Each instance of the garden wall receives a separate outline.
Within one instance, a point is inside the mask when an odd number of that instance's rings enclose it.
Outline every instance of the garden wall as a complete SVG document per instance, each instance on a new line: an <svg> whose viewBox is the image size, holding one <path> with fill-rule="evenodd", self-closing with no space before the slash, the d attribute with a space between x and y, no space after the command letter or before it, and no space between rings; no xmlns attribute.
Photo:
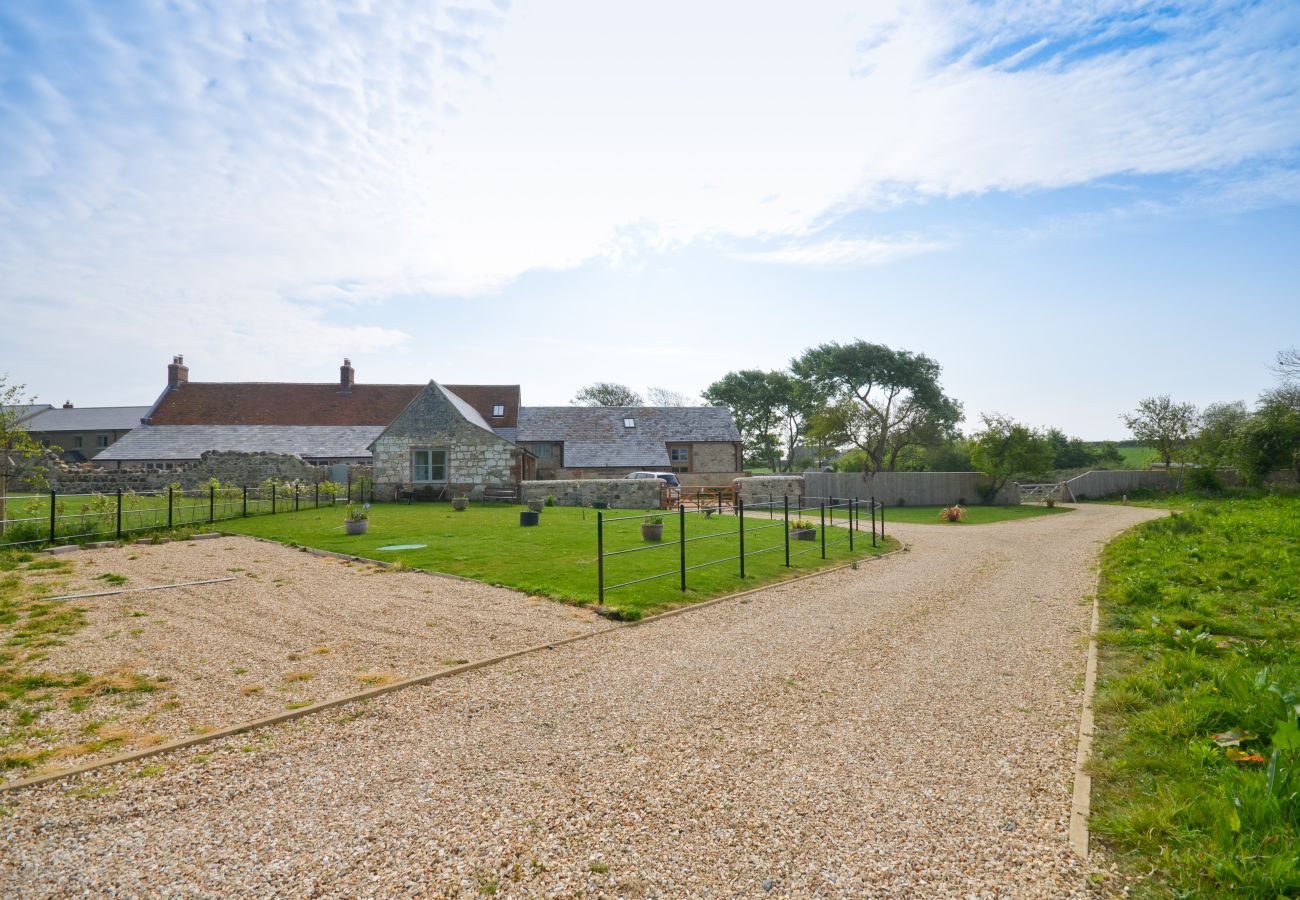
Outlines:
<svg viewBox="0 0 1300 900"><path fill-rule="evenodd" d="M176 482L187 489L204 486L214 477L224 484L253 488L269 477L281 482L299 482L311 484L328 479L328 470L305 462L296 455L254 452L250 453L207 451L199 460L173 470L51 468L48 478L52 487L62 493L109 493L120 489L124 491L143 491L162 490ZM358 478L370 476L370 467L354 465L351 470L354 483Z"/></svg>
<svg viewBox="0 0 1300 900"><path fill-rule="evenodd" d="M808 497L836 497L866 499L872 497L887 506L908 505L923 506L982 503L979 487L990 483L986 475L973 472L881 472L873 474L807 472L805 476ZM994 504L1013 505L1020 503L1019 489L1014 483L1008 482L993 500Z"/></svg>
<svg viewBox="0 0 1300 900"><path fill-rule="evenodd" d="M526 501L540 499L553 495L557 506L578 506L589 505L593 502L604 502L612 508L639 509L659 509L661 504L661 480L657 479L563 479L523 482L521 486L521 500Z"/></svg>
<svg viewBox="0 0 1300 900"><path fill-rule="evenodd" d="M733 480L738 498L748 504L759 503L778 502L785 496L796 502L804 496L806 484L804 475L783 475L781 476L758 476L737 478Z"/></svg>

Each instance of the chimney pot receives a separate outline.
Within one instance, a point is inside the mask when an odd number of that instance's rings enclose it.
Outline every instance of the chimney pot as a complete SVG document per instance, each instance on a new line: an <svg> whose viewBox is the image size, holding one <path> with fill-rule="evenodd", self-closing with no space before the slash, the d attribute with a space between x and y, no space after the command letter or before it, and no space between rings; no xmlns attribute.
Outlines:
<svg viewBox="0 0 1300 900"><path fill-rule="evenodd" d="M62 407L64 409L71 409L75 406L69 401L65 401Z"/></svg>
<svg viewBox="0 0 1300 900"><path fill-rule="evenodd" d="M345 358L343 364L340 368L340 393L350 393L355 381L355 371L352 366L349 358Z"/></svg>

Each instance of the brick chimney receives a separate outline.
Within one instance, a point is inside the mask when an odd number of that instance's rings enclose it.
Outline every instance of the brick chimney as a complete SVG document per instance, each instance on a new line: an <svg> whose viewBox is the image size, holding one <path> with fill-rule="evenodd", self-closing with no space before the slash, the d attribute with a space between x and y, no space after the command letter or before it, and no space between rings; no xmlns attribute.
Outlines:
<svg viewBox="0 0 1300 900"><path fill-rule="evenodd" d="M63 409L71 409L75 407L70 401L66 401L62 406Z"/></svg>
<svg viewBox="0 0 1300 900"><path fill-rule="evenodd" d="M355 371L349 359L345 358L340 369L340 388L339 393L350 393L355 382Z"/></svg>
<svg viewBox="0 0 1300 900"><path fill-rule="evenodd" d="M178 355L173 358L172 363L168 365L168 384L169 388L174 388L184 383L188 382L188 367L184 366L183 355Z"/></svg>

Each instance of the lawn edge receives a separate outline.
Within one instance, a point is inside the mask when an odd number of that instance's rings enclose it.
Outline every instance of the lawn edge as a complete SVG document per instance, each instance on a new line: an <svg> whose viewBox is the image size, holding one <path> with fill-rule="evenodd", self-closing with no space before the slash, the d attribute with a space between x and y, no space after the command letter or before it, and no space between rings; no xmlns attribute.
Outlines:
<svg viewBox="0 0 1300 900"><path fill-rule="evenodd" d="M0 784L0 795L87 773L213 742L236 735L302 718L353 703L366 701L391 693L495 665L516 658L632 628L638 628L686 613L854 567L860 564L888 558L909 551L908 545L900 540L900 548L875 556L870 556L777 582L673 609L637 621L616 623L584 634L530 646L503 654L416 676L351 694L204 733L176 739L80 766ZM317 555L390 567L393 563L299 546L300 550ZM466 581L474 581L463 577L413 568L408 571ZM233 533L222 536L239 537L284 545L280 542Z"/></svg>

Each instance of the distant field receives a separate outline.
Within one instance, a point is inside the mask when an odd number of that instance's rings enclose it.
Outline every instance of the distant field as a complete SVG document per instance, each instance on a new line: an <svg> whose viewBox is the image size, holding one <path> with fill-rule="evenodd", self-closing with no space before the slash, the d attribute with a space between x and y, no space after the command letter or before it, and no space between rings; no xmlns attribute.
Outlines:
<svg viewBox="0 0 1300 900"><path fill-rule="evenodd" d="M1158 453L1154 449L1146 447L1118 447L1119 453L1124 457L1124 467L1134 469L1146 469L1150 467L1151 463L1159 459Z"/></svg>

